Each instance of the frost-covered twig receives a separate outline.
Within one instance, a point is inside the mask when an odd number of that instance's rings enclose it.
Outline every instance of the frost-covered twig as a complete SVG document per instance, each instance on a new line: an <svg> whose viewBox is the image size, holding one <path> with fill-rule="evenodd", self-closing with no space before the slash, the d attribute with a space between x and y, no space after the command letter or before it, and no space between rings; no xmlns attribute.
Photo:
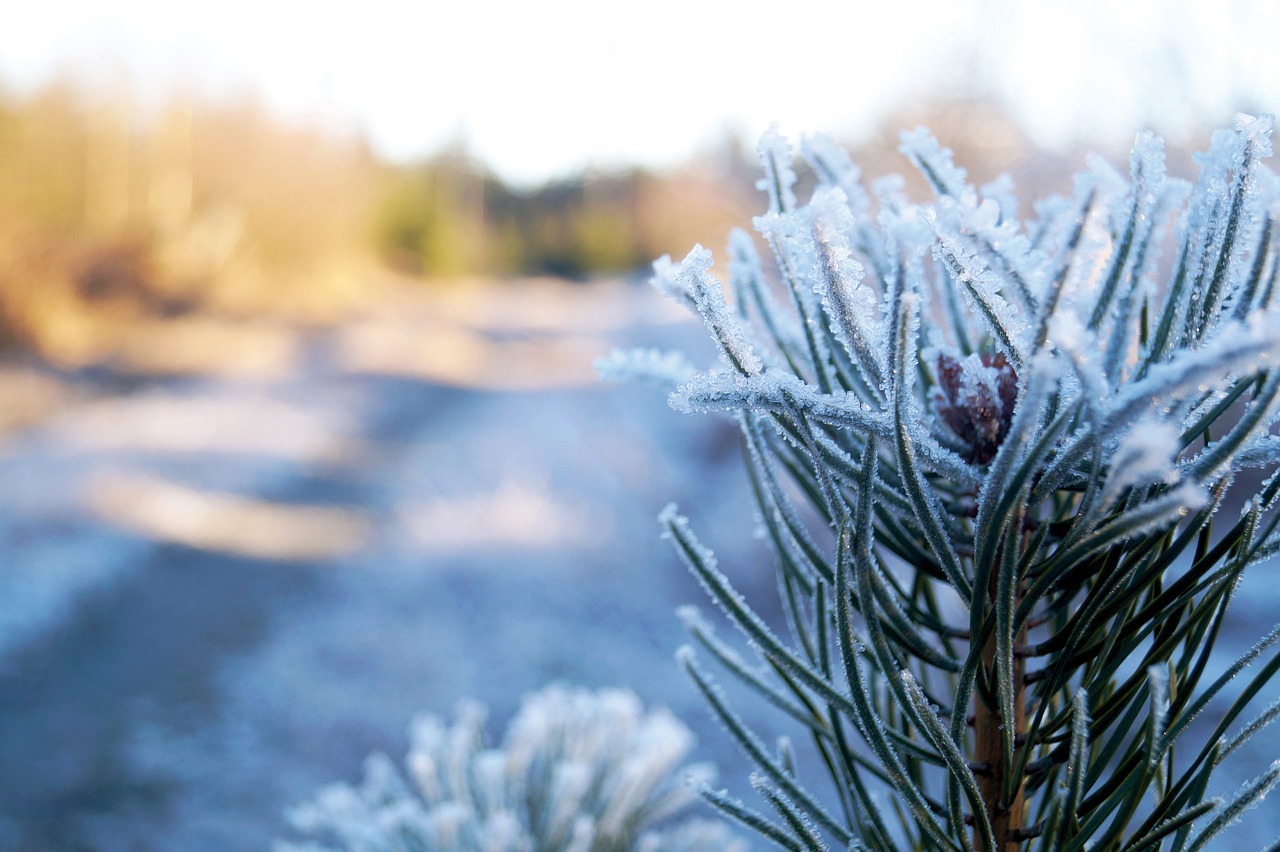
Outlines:
<svg viewBox="0 0 1280 852"><path fill-rule="evenodd" d="M412 725L407 780L387 757L375 754L367 761L364 781L358 787L338 783L322 790L314 801L294 808L288 816L295 830L316 840L305 846L278 844L279 849L410 849L440 852L699 852L746 851L722 823L683 816L697 789L709 785L715 774L705 765L678 768L692 744L692 733L666 710L646 711L633 693L614 689L595 692L552 686L526 696L499 749L484 747L484 708L474 703L463 704L452 724L437 716L423 716Z"/></svg>
<svg viewBox="0 0 1280 852"><path fill-rule="evenodd" d="M706 274L710 256L698 249L682 264L658 263L657 282L703 317L721 351L720 363L690 377L675 361L641 354L629 370L675 380L669 402L680 411L733 413L742 427L764 536L772 544L794 644L760 617L673 508L662 514L663 527L694 574L773 672L755 671L699 617L692 634L735 678L810 732L837 791L837 804L818 803L745 728L737 736L761 769L756 788L776 821L719 792L707 798L784 848L813 849L819 837L872 849L937 848L1014 852L1032 840L1042 849L1186 847L1217 835L1273 782L1274 771L1217 810L1204 796L1210 771L1277 716L1274 705L1223 746L1212 742L1189 762L1173 763L1173 745L1244 663L1268 657L1219 722L1214 741L1224 737L1280 664L1271 635L1217 681L1203 675L1243 571L1280 551L1280 312L1274 304L1280 268L1280 182L1263 161L1270 153L1271 118L1244 116L1214 137L1194 185L1167 176L1162 141L1148 132L1137 137L1126 176L1096 157L1066 198L1036 203L1037 221L1024 225L1008 179L977 189L949 151L924 129L905 134L901 149L929 183L934 198L913 206L899 180L879 179L868 194L850 157L822 136L801 145L817 186L807 204L799 198L790 147L773 129L760 145L768 210L754 221L781 277L770 287L755 248L742 231L733 236L730 298ZM1246 506L1238 523L1210 523L1230 492ZM739 719L716 691L709 696L722 719ZM689 664L702 689L711 689L707 673ZM1193 823L1211 813L1207 826L1192 840Z"/></svg>

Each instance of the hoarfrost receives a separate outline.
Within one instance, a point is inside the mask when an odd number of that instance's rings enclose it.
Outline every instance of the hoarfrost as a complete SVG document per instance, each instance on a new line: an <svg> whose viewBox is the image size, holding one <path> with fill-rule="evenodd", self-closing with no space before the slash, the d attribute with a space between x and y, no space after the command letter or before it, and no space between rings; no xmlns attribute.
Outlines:
<svg viewBox="0 0 1280 852"><path fill-rule="evenodd" d="M918 127L913 131L901 133L899 150L912 161L922 173L939 196L950 196L960 203L971 207L977 205L977 194L968 182L966 170L955 165L952 151L940 145L930 131L923 127Z"/></svg>
<svg viewBox="0 0 1280 852"><path fill-rule="evenodd" d="M1000 213L999 224L1016 222L1018 216L1018 201L1015 189L1014 179L1006 172L1002 172L996 178L980 187L980 195L985 200L993 201L998 207Z"/></svg>
<svg viewBox="0 0 1280 852"><path fill-rule="evenodd" d="M860 183L861 171L851 160L848 153L824 133L801 139L801 152L816 174L821 185L841 189L856 218L864 218L870 208L870 199Z"/></svg>
<svg viewBox="0 0 1280 852"><path fill-rule="evenodd" d="M1268 115L1257 117L1243 113L1238 113L1233 120L1233 129L1244 136L1247 143L1253 147L1255 157L1264 158L1272 155L1271 135L1274 121L1272 117Z"/></svg>
<svg viewBox="0 0 1280 852"><path fill-rule="evenodd" d="M613 382L645 381L668 387L675 387L691 378L697 372L682 352L672 351L664 352L653 349L637 348L628 350L615 349L608 355L597 360L594 365L598 376L603 380Z"/></svg>
<svg viewBox="0 0 1280 852"><path fill-rule="evenodd" d="M700 315L718 343L723 355L736 369L746 374L757 373L763 368L738 320L729 311L720 282L709 273L712 263L712 253L698 244L677 267L666 254L654 264L653 285L666 296L689 304Z"/></svg>
<svg viewBox="0 0 1280 852"><path fill-rule="evenodd" d="M1271 153L1271 119L1240 116L1234 130L1216 134L1194 185L1167 177L1163 142L1152 133L1137 134L1124 174L1095 157L1069 197L1036 203L1037 218L1024 228L1010 181L1001 179L976 191L951 156L926 130L905 133L900 147L933 187L935 198L920 207L909 203L897 177L874 181L875 216L852 161L825 138L802 145L818 185L807 205L794 206L790 151L773 130L761 144L770 209L753 221L774 255L789 305L767 299L761 265L742 234L731 243L734 291L751 295L739 313L766 361L758 372L714 368L683 380L668 399L677 410L733 412L744 432L758 504L758 518L777 557L786 616L799 645L786 647L747 606L673 508L663 513L663 522L689 568L757 650L850 718L876 752L896 793L911 801L913 780L902 776L882 718L897 671L861 648L859 629L825 596L847 579L848 559L868 559L865 541L850 542L850 526L875 543L868 558L918 566L915 581L945 589L964 627L946 621L937 632L980 628L991 610L990 599L972 604L1013 566L1014 611L995 606L996 624L1061 612L1070 626L1096 570L1115 564L1118 571L1148 571L1147 547L1167 534L1181 548L1240 481L1264 478L1263 490L1245 501L1253 520L1274 509L1280 438L1272 434L1280 398L1280 315L1272 306L1279 269L1280 183L1258 160ZM925 666L936 663L917 651L906 601L916 602L895 579L857 606L863 618L900 618L890 651ZM1173 742L1222 682L1175 715L1168 708L1167 672L1157 666L1149 683L1159 752ZM838 539L834 561L782 492L793 484ZM721 656L698 616L685 612L693 637L751 685L753 677L733 654ZM1256 560L1280 552L1280 536L1268 516L1244 558ZM1023 556L1003 561L993 558L1024 523ZM844 679L829 674L833 624L840 635ZM938 815L927 807L909 817L927 834ZM953 708L953 725L962 725L964 703ZM1236 477L1247 468L1263 468L1260 477Z"/></svg>
<svg viewBox="0 0 1280 852"><path fill-rule="evenodd" d="M389 758L376 754L367 761L365 779L359 786L330 785L312 802L290 811L290 823L301 833L360 849L413 847L455 852L474 848L526 852L537 849L618 848L643 835L652 848L682 852L713 852L738 847L724 824L698 820L695 827L672 821L693 800L677 766L694 744L691 732L670 713L660 709L646 712L634 693L608 689L592 692L553 686L527 696L509 727L501 749L481 748L483 708L475 703L462 706L451 725L432 715L416 721L411 729L412 746L406 763L430 793L422 799L412 793ZM713 775L705 765L694 765L685 770L706 781ZM462 770L440 773L440 768L461 762Z"/></svg>
<svg viewBox="0 0 1280 852"><path fill-rule="evenodd" d="M760 139L758 151L766 176L757 182L757 189L768 193L770 200L770 210L781 213L795 209L797 202L793 189L797 179L793 166L793 150L786 138L780 133L778 125L774 122Z"/></svg>
<svg viewBox="0 0 1280 852"><path fill-rule="evenodd" d="M813 274L814 288L831 322L831 329L863 371L871 387L878 387L883 383L885 365L880 354L883 346L883 330L874 320L876 313L876 299L866 286L860 286L864 275L863 266L853 258L847 235L852 228L853 218L841 189L819 189L811 202L813 238L819 262Z"/></svg>
<svg viewBox="0 0 1280 852"><path fill-rule="evenodd" d="M1140 422L1120 440L1112 456L1107 488L1117 494L1128 487L1161 483L1174 485L1179 475L1173 461L1181 446L1180 431L1173 424L1160 420L1148 419Z"/></svg>

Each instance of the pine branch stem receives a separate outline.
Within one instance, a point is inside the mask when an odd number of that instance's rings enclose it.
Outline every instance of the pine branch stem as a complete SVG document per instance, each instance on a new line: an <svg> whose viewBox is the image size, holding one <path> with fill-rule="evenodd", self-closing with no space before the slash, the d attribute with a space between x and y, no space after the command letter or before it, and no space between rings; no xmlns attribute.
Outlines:
<svg viewBox="0 0 1280 852"><path fill-rule="evenodd" d="M974 724L975 738L974 762L989 767L989 772L979 775L977 779L998 846L995 850L987 849L983 838L975 831L975 844L981 852L1020 852L1025 808L1024 784L1019 780L1013 801L1006 803L1001 801L1007 773L1015 767L1006 766L1002 742L1004 720L997 706L991 707L979 693L975 700ZM1026 705L1025 672L1025 658L1015 654L1013 675L1016 689L1014 700L1015 717L1013 721L1016 733L1021 734L1025 727ZM997 649L994 632L988 639L983 651L983 667L994 677ZM1026 626L1020 628L1017 643L1026 644ZM992 572L992 596L995 592L995 572ZM1025 747L1018 736L1019 748Z"/></svg>

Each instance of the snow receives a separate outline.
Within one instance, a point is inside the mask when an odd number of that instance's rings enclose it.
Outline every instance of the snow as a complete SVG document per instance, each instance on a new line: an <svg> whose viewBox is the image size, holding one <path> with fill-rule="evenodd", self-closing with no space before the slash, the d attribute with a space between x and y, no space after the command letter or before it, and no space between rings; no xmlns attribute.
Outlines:
<svg viewBox="0 0 1280 852"><path fill-rule="evenodd" d="M670 655L683 638L675 606L705 599L654 527L658 509L675 494L696 502L696 522L721 531L751 524L749 491L730 425L713 420L697 422L670 411L654 388L577 383L590 359L527 390L486 390L347 366L343 330L302 338L309 355L291 376L248 382L226 378L148 379L136 391L107 384L0 444L0 541L7 564L0 581L0 667L6 735L0 738L0 763L24 770L0 774L0 848L191 849L261 848L287 833L284 809L311 799L327 782L359 780L363 758L375 750L402 756L411 743L405 729L419 712L449 713L457 701L473 696L491 708L485 731L499 734L525 694L557 681L589 687L630 686L648 707L666 706L699 736L695 760L714 759L724 778L745 778L745 763L717 729ZM96 511L93 497L119 493L221 498L296 510L342 509L370 524L357 548L298 559L236 553L225 540L185 545ZM627 286L600 304L633 317L632 324L598 323L594 313L575 317L600 337L592 355L692 336L688 323L672 328L656 293ZM716 536L723 566L758 598L772 597L769 555L751 536ZM772 711L742 702L750 723L768 731ZM528 338L549 347L576 330L536 330ZM502 294L540 316L541 302L515 288ZM135 491L102 491L100 483L129 484ZM146 430L150 417L160 417L173 428ZM412 312L399 311L384 322L408 323ZM115 512L142 508L115 498Z"/></svg>
<svg viewBox="0 0 1280 852"><path fill-rule="evenodd" d="M0 709L7 721L0 761L26 770L0 779L0 846L211 849L259 846L283 831L283 808L313 797L325 781L355 779L364 754L404 751L408 719L474 696L493 712L464 703L453 727L432 721L413 728L408 767L434 811L402 802L377 818L457 832L475 812L444 795L474 769L487 800L498 800L499 756L486 745L516 711L521 696L552 683L635 687L635 700L611 692L593 710L654 748L655 764L619 763L619 802L642 796L685 741L674 718L692 727L729 778L743 779L743 764L669 660L678 622L673 605L705 599L651 523L663 502L676 495L693 510L688 521L670 506L659 517L728 617L821 698L848 703L780 638L778 612L747 613L775 599L765 544L755 539L735 424L806 418L889 440L899 437L924 470L911 470L921 525L960 589L965 575L940 501L994 474L938 443L915 360L930 278L963 288L971 310L965 335L981 349L967 358L954 394L965 409L990 409L999 396L991 349L1006 353L1025 388L1070 363L1076 376L1056 383L1061 411L1087 397L1083 416L1050 455L1036 489L1074 480L1095 436L1109 463L1104 504L1132 485L1166 484L1115 526L1128 536L1164 528L1208 503L1207 474L1172 467L1187 416L1220 399L1221 386L1276 368L1280 337L1274 312L1222 324L1211 310L1175 335L1155 363L1132 362L1133 381L1100 366L1099 339L1082 321L1108 240L1103 214L1093 213L1083 243L1096 262L1069 267L1072 283L1059 306L1044 297L1048 255L1059 259L1097 176L1078 186L1075 201L1038 207L1050 223L1033 238L1003 219L1009 199L979 198L935 139L916 133L903 142L945 195L928 208L910 208L894 183L876 183L884 232L854 219L840 182L857 178L836 158L811 207L795 207L790 146L775 133L761 144L775 209L756 220L795 301L774 304L749 237L733 236L731 278L750 298L730 304L704 248L654 264L654 284L705 323L711 344L690 359L664 354L674 340L706 336L659 318L652 290L622 286L609 290L612 320L567 310L557 323L533 322L539 290L509 290L502 328L445 321L448 303L362 318L355 329L291 334L301 356L284 375L150 378L130 390L119 376L76 377L94 392L8 439L0 459L0 542L10 567L0 580ZM1242 120L1238 133L1218 136L1188 218L1206 231L1193 253L1201 273L1224 237L1223 210L1244 163L1268 144L1269 125ZM554 770L566 836L585 842L618 822L577 818L600 736ZM731 417L690 420L666 409L652 388L581 384L591 359L611 350L602 372L658 380L679 412L719 411ZM855 359L900 370L898 385L833 381L843 353L825 343L829 322ZM1274 463L1269 421L1210 473ZM860 243L865 225L908 273L887 276L888 302L859 277L885 260ZM446 342L465 370L400 362L417 337ZM536 381L504 382L515 358L494 356L511 334L522 335ZM1271 607L1265 594L1237 595L1242 631L1223 640L1230 651ZM369 795L398 797L399 761L371 762ZM749 730L776 731L776 719L760 701L735 705ZM546 734L574 701L550 711L527 705L521 724ZM637 702L674 711L649 727L624 721ZM565 365L544 355L571 338L592 353ZM1132 162L1156 173L1159 143L1141 138ZM781 329L796 370L754 337ZM820 457L846 453L838 441L789 436ZM893 323L894 358L868 328L884 316ZM337 810L362 807L358 794L320 793ZM502 808L492 808L495 838L516 830ZM911 511L886 477L886 507ZM1036 412L1022 446L1045 426Z"/></svg>

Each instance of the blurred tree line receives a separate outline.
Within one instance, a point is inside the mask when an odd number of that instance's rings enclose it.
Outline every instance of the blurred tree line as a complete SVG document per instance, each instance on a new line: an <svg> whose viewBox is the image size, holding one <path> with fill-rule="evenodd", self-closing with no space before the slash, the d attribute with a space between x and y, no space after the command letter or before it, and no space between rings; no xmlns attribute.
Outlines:
<svg viewBox="0 0 1280 852"><path fill-rule="evenodd" d="M584 279L642 269L663 252L682 253L695 241L721 240L730 223L751 212L751 169L734 153L742 180L726 182L722 151L675 174L659 175L637 169L582 175L528 191L509 187L456 146L413 165L397 165L378 160L360 135L280 118L251 98L214 101L179 93L158 104L140 102L126 87L63 80L22 96L0 90L0 344L58 351L70 359L97 325L198 311L247 316L275 310L307 316L333 316L358 304L374 281L390 272L436 281L460 278L550 275Z"/></svg>
<svg viewBox="0 0 1280 852"><path fill-rule="evenodd" d="M136 319L206 310L242 316L276 308L313 314L357 297L352 275L371 255L368 236L383 169L360 138L282 122L251 99L213 104L182 95L146 108L134 101L126 88L93 88L64 80L22 97L0 93L0 342L39 349L72 360L100 328Z"/></svg>
<svg viewBox="0 0 1280 852"><path fill-rule="evenodd" d="M252 99L212 101L178 93L159 103L142 104L124 87L62 81L21 97L0 90L0 345L32 348L74 362L98 331L133 321L191 313L247 317L275 311L298 319L337 318L370 297L388 278L433 281L551 275L581 280L638 272L664 253L680 257L696 242L721 247L731 226L760 211L753 147L731 133L675 171L660 173L631 169L581 174L529 190L508 186L457 145L412 165L381 162L359 134L279 118ZM885 121L883 133L862 143L854 156L872 175L905 171L896 149L898 130L922 122L931 125L981 182L985 163L1023 161L1033 184L1057 179L1051 162L995 107L974 101L922 105Z"/></svg>
<svg viewBox="0 0 1280 852"><path fill-rule="evenodd" d="M637 168L606 173L588 172L527 190L510 187L468 156L463 147L456 147L409 167L389 168L375 226L375 240L381 258L396 270L427 277L548 275L581 280L643 269L662 253L682 251L707 234L724 234L735 212L745 210L751 181L723 182L722 169L705 169L706 163L693 164L678 175L660 175Z"/></svg>
<svg viewBox="0 0 1280 852"><path fill-rule="evenodd" d="M732 227L760 211L759 193L754 189L758 171L753 142L727 131L716 145L699 153L677 173L656 174L639 169L583 174L525 192L508 187L468 156L462 144L411 167L389 168L376 223L375 241L383 261L402 272L429 277L549 275L577 278L647 269L653 259L665 253L681 257L696 242L719 247ZM931 128L981 184L997 177L998 169L1010 167L1023 198L1038 197L1067 188L1076 152L1051 154L1037 148L1000 106L982 99L947 98L910 104L881 123L880 130L858 145L854 158L867 175L903 174L909 194L924 199L931 191L897 151L899 131L923 124ZM812 179L801 170L801 193Z"/></svg>

